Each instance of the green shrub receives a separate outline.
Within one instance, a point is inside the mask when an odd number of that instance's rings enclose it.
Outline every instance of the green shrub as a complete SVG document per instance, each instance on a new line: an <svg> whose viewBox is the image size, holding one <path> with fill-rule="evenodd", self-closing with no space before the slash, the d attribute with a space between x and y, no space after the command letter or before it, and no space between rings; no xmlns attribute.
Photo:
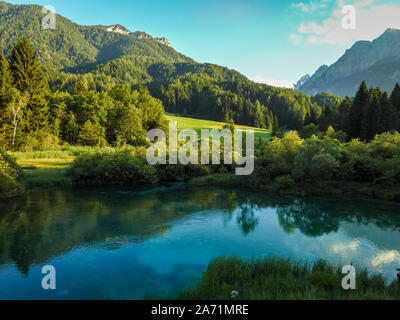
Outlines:
<svg viewBox="0 0 400 320"><path fill-rule="evenodd" d="M156 169L147 163L145 159L135 156L134 156L127 152L121 152L99 151L99 152L84 154L78 157L73 163L71 167L71 172L72 178L75 183L89 185L131 185L143 183L152 183L157 182L157 178Z"/></svg>
<svg viewBox="0 0 400 320"><path fill-rule="evenodd" d="M28 136L25 141L21 149L20 148L21 151L31 153L37 151L56 151L61 149L60 145L60 141L58 137L51 134L48 134L44 136L39 138L38 138L34 136Z"/></svg>
<svg viewBox="0 0 400 320"><path fill-rule="evenodd" d="M295 185L295 181L292 179L290 175L284 175L286 176L281 176L275 179L275 188L278 190L284 190L289 188Z"/></svg>
<svg viewBox="0 0 400 320"><path fill-rule="evenodd" d="M6 198L14 196L19 194L23 192L22 180L23 176L23 172L22 170L15 161L15 159L5 152L0 149L0 198Z"/></svg>

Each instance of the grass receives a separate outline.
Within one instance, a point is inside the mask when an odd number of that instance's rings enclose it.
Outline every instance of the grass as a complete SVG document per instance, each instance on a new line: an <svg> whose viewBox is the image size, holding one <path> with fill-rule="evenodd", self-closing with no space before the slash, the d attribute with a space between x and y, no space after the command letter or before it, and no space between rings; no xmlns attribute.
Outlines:
<svg viewBox="0 0 400 320"><path fill-rule="evenodd" d="M188 117L185 117L178 115L171 114L167 113L166 116L169 121L178 121L178 130L191 129L196 130L199 134L201 129L220 129L223 127L224 123L214 121L197 119ZM246 126L236 125L236 129L244 130L249 129L254 129L256 139L260 138L264 141L269 141L271 138L271 131L269 130L250 127Z"/></svg>
<svg viewBox="0 0 400 320"><path fill-rule="evenodd" d="M96 147L76 146L65 146L67 147L62 147L58 150L35 151L29 152L12 152L12 156L18 160L46 159L68 159L79 156L79 155L87 153L95 152L100 150L104 150L105 148ZM114 149L108 147L106 149Z"/></svg>
<svg viewBox="0 0 400 320"><path fill-rule="evenodd" d="M247 300L387 300L400 299L400 281L396 281L389 285L385 284L384 279L378 275L369 276L367 270L358 270L356 280L357 290L345 290L341 287L344 276L340 269L336 269L324 261L320 261L313 264L299 263L277 258L266 258L261 260L247 261L235 257L219 258L211 263L196 287L184 289L177 298L185 300L226 300L230 299ZM232 298L232 291L237 291L239 296Z"/></svg>
<svg viewBox="0 0 400 320"><path fill-rule="evenodd" d="M71 178L68 174L68 168L75 158L70 156L71 157L55 158L45 158L23 159L17 159L17 163L23 168L25 177L25 184L27 188L44 187L61 187L70 186L72 182Z"/></svg>

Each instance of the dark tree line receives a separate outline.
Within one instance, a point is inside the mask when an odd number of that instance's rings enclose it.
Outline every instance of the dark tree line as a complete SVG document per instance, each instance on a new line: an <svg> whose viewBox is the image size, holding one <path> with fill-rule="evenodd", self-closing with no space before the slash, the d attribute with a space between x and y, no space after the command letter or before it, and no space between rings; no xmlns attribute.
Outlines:
<svg viewBox="0 0 400 320"><path fill-rule="evenodd" d="M372 88L368 89L366 82L363 80L355 97L351 98L347 97L335 106L331 106L324 108L320 120L314 123L318 124L321 130L325 131L329 126L333 126L337 130L345 131L350 139L358 138L365 141L370 141L378 134L395 130L399 130L400 126L400 87L397 83L390 96L378 88Z"/></svg>

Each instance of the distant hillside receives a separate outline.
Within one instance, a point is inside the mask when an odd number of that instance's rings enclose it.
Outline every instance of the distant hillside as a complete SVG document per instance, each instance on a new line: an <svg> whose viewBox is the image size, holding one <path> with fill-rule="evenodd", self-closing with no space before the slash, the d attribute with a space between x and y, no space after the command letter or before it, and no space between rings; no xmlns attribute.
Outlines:
<svg viewBox="0 0 400 320"><path fill-rule="evenodd" d="M307 96L297 91L281 89L254 83L238 72L213 64L199 64L192 59L174 50L167 38L155 38L142 31L131 31L119 24L108 26L81 26L57 14L56 30L43 30L41 23L43 18L42 7L37 5L12 5L0 0L0 36L4 53L9 56L14 45L24 36L29 39L38 58L44 67L46 76L53 91L66 91L72 94L78 81L85 81L89 90L108 91L117 84L128 84L132 87L147 86L152 95L162 100L167 111L174 113L191 114L212 120L222 121L229 115L236 123L270 129L278 124L295 129L301 128L306 118L321 114L321 108Z"/></svg>
<svg viewBox="0 0 400 320"><path fill-rule="evenodd" d="M59 69L70 68L81 68L93 64L100 65L112 60L127 56L140 58L144 56L153 60L172 63L193 62L193 60L177 52L169 46L162 43L161 39L154 39L150 36L140 32L132 33L122 26L118 25L112 26L81 26L57 14L56 30L44 30L40 24L44 16L41 5L13 5L0 1L0 35L5 54L9 54L14 44L23 36L29 38L39 58L43 64Z"/></svg>
<svg viewBox="0 0 400 320"><path fill-rule="evenodd" d="M390 92L398 81L400 81L400 30L392 29L388 29L378 38L371 42L367 41L361 41L357 42L335 63L328 67L324 67L317 72L317 76L314 76L308 79L302 79L297 88L304 93L314 95L322 92L326 92L342 96L354 96L362 80L365 80L370 86L379 87L384 90Z"/></svg>

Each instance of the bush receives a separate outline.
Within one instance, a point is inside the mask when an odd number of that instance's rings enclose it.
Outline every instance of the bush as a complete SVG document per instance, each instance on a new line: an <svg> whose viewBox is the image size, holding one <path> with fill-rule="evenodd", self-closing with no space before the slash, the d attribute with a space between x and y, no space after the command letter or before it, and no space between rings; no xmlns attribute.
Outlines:
<svg viewBox="0 0 400 320"><path fill-rule="evenodd" d="M339 167L339 163L338 162L334 157L329 154L320 154L314 156L311 162L310 174L312 178L316 181L321 180L329 180L333 175Z"/></svg>
<svg viewBox="0 0 400 320"><path fill-rule="evenodd" d="M284 190L294 186L295 185L295 181L292 179L290 175L284 175L286 176L281 176L275 179L275 188L278 190Z"/></svg>
<svg viewBox="0 0 400 320"><path fill-rule="evenodd" d="M15 159L2 150L0 148L0 198L6 198L18 195L23 192L22 180L23 176L23 172L22 170L15 161Z"/></svg>
<svg viewBox="0 0 400 320"><path fill-rule="evenodd" d="M51 134L48 134L43 137L39 138L38 138L34 136L28 136L25 141L22 148L21 147L21 151L30 153L36 151L56 151L61 149L60 145L60 141L58 137Z"/></svg>
<svg viewBox="0 0 400 320"><path fill-rule="evenodd" d="M156 169L147 163L145 159L132 155L127 152L118 152L100 151L95 153L85 154L78 157L73 163L71 167L71 172L72 178L75 183L89 185L133 185L143 183L152 183L157 182L157 178Z"/></svg>

